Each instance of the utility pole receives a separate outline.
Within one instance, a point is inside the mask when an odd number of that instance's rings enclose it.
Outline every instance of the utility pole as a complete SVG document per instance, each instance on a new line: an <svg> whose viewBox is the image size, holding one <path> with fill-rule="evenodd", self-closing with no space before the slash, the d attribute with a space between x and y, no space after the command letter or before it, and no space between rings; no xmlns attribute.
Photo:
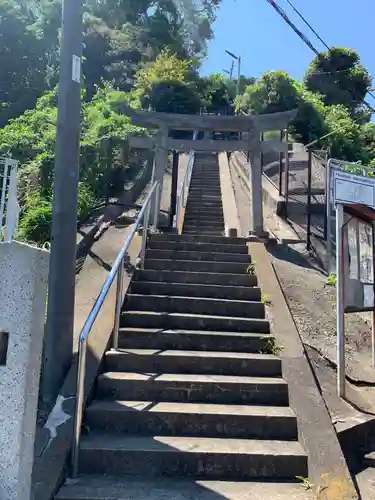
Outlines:
<svg viewBox="0 0 375 500"><path fill-rule="evenodd" d="M233 53L227 50L224 51L232 58L232 73L235 59L237 62L237 76L236 95L238 96L240 92L240 87L241 67L241 57L236 55Z"/></svg>
<svg viewBox="0 0 375 500"><path fill-rule="evenodd" d="M63 0L62 11L62 33L60 53L60 72L56 145L55 158L51 247L47 318L47 328L45 339L43 386L43 399L47 402L53 401L71 364L73 351L76 251L77 205L79 170L81 87L82 36L82 10L83 0Z"/></svg>

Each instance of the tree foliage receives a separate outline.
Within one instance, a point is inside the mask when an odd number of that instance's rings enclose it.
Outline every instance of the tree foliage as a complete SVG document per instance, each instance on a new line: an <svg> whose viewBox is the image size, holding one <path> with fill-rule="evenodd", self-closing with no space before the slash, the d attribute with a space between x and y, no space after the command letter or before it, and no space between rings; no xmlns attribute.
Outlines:
<svg viewBox="0 0 375 500"><path fill-rule="evenodd" d="M218 113L225 114L229 113L234 102L236 91L235 82L232 81L218 73L215 73L202 78L199 84L199 88L202 95L203 102L203 106L208 113Z"/></svg>
<svg viewBox="0 0 375 500"><path fill-rule="evenodd" d="M32 241L43 242L48 240L51 217L54 156L56 136L57 103L56 90L46 94L39 99L34 110L29 110L0 130L0 156L11 155L19 160L22 166L20 174L20 199L23 210L20 228L23 235ZM140 155L124 159L123 150L126 146L126 137L130 134L143 134L144 131L131 125L129 118L117 112L118 102L127 99L125 94L107 87L98 92L92 101L84 105L82 116L81 150L80 157L79 217L85 216L93 203L106 198L114 174L120 171L120 190L126 181L130 181L143 165L144 157Z"/></svg>
<svg viewBox="0 0 375 500"><path fill-rule="evenodd" d="M297 116L291 125L291 130L299 141L306 143L310 142L322 136L326 132L326 128L324 120L324 106L318 97L303 88L303 86L289 76L286 72L280 71L272 71L263 74L257 82L247 87L243 95L239 96L237 100L237 108L241 109L250 114L259 114L272 113L293 110L298 110Z"/></svg>
<svg viewBox="0 0 375 500"><path fill-rule="evenodd" d="M323 52L316 56L309 67L304 81L307 89L322 96L324 104L329 106L334 105L343 105L354 115L357 110L362 106L366 95L371 86L371 79L369 73L360 63L359 55L353 50L340 47L333 47L328 52Z"/></svg>

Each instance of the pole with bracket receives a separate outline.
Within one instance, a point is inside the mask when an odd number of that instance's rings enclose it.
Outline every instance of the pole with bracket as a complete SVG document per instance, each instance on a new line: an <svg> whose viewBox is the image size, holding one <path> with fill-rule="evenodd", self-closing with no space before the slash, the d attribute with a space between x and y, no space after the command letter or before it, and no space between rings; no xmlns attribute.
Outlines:
<svg viewBox="0 0 375 500"><path fill-rule="evenodd" d="M52 225L48 300L47 329L45 340L45 363L43 375L43 399L48 402L54 399L71 364L73 351L74 313L75 296L76 264L77 210L79 164L81 105L82 18L82 8L83 0L64 0L62 12L62 30L60 60L60 75L54 181Z"/></svg>
<svg viewBox="0 0 375 500"><path fill-rule="evenodd" d="M344 212L343 205L339 203L336 206L336 286L337 313L337 383L338 395L343 398L345 397L345 340L344 293L344 262L343 239Z"/></svg>

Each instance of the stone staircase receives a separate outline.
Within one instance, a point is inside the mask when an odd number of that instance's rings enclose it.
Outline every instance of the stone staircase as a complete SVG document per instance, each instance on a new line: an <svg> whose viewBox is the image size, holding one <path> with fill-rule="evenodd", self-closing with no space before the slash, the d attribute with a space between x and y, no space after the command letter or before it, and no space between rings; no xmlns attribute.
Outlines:
<svg viewBox="0 0 375 500"><path fill-rule="evenodd" d="M193 174L182 235L160 234L151 236L147 249L144 270L136 270L124 303L118 351L107 351L102 374L98 377L95 396L85 415L85 431L81 443L79 480L67 482L56 497L60 500L194 500L220 500L224 499L267 500L311 499L310 494L295 481L295 476L308 476L307 455L299 443L296 417L289 406L288 386L282 377L281 359L272 353L273 338L255 276L245 239L220 237L224 227L217 157L198 157Z"/></svg>

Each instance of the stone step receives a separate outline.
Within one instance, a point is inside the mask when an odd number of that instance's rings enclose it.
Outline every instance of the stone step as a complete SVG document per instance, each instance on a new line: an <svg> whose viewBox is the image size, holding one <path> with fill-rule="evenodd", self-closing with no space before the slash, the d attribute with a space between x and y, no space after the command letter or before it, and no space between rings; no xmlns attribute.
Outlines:
<svg viewBox="0 0 375 500"><path fill-rule="evenodd" d="M188 229L184 230L184 234L186 234L192 236L197 237L203 234L207 235L208 236L221 236L225 235L224 230L219 230L205 229L203 230L198 228L196 229Z"/></svg>
<svg viewBox="0 0 375 500"><path fill-rule="evenodd" d="M198 179L192 178L190 185L190 190L194 188L211 190L210 189L222 190L221 189L220 178L215 179L213 178L209 180L207 179Z"/></svg>
<svg viewBox="0 0 375 500"><path fill-rule="evenodd" d="M148 248L153 249L183 251L213 252L214 251L220 253L242 254L248 256L249 256L248 249L246 245L239 245L233 244L231 245L219 243L217 244L207 243L191 242L181 241L182 242L175 241L169 242L165 241L151 240L148 243Z"/></svg>
<svg viewBox="0 0 375 500"><path fill-rule="evenodd" d="M206 227L208 229L213 228L211 229L223 230L224 228L224 221L222 220L219 221L191 219L186 221L184 221L184 228L189 227L200 227L203 231Z"/></svg>
<svg viewBox="0 0 375 500"><path fill-rule="evenodd" d="M148 328L121 328L119 334L119 348L125 349L140 348L156 349L165 350L169 349L186 350L190 349L194 350L209 351L214 350L232 352L241 352L258 353L262 350L266 349L269 342L273 342L273 335L261 333L263 334L240 332L225 332L194 330L183 330L179 329L171 330L164 330Z"/></svg>
<svg viewBox="0 0 375 500"><path fill-rule="evenodd" d="M80 459L80 469L83 473L120 474L173 477L217 479L239 479L244 480L258 478L270 479L283 478L293 478L307 475L307 456L299 443L294 441L273 441L167 436L137 436L117 434L95 433L83 437L81 442Z"/></svg>
<svg viewBox="0 0 375 500"><path fill-rule="evenodd" d="M176 373L193 374L244 376L263 377L281 377L281 360L277 356L262 354L210 351L165 350L161 352L157 349L139 349L113 350L107 352L105 358L105 370L111 372L119 372L123 371L138 372Z"/></svg>
<svg viewBox="0 0 375 500"><path fill-rule="evenodd" d="M56 496L56 500L312 500L314 496L312 491L301 487L301 482L263 482L207 481L198 481L175 478L150 478L131 476L86 475L82 474L77 480L67 483Z"/></svg>
<svg viewBox="0 0 375 500"><path fill-rule="evenodd" d="M86 424L91 429L130 434L148 434L211 437L254 439L298 440L296 416L289 407L230 405L200 404L188 403L157 403L149 401L94 401L86 411Z"/></svg>
<svg viewBox="0 0 375 500"><path fill-rule="evenodd" d="M183 230L184 233L191 234L202 234L202 232L205 234L215 234L220 235L224 234L224 227L203 227L199 224L191 224L187 225L184 225Z"/></svg>
<svg viewBox="0 0 375 500"><path fill-rule="evenodd" d="M251 263L251 259L250 255L243 253L236 254L227 252L219 253L215 247L211 245L211 250L206 252L199 250L190 251L170 249L171 250L149 249L146 250L146 259L167 259L191 261L205 261L210 262L214 261L221 262L243 263L248 265Z"/></svg>
<svg viewBox="0 0 375 500"><path fill-rule="evenodd" d="M153 328L172 329L178 328L192 330L227 331L232 331L252 333L270 333L269 321L261 319L220 316L174 313L161 313L145 311L134 311L126 311L121 314L121 326L126 327L144 328L145 327Z"/></svg>
<svg viewBox="0 0 375 500"><path fill-rule="evenodd" d="M197 205L200 204L210 203L218 206L222 206L222 204L221 195L213 195L197 193L191 193L188 198L188 202L190 205L194 203Z"/></svg>
<svg viewBox="0 0 375 500"><path fill-rule="evenodd" d="M175 296L155 295L144 295L127 293L124 304L124 311L128 311L132 310L164 313L201 314L206 315L225 316L237 318L265 318L265 305L259 301L237 301L225 299L203 298Z"/></svg>
<svg viewBox="0 0 375 500"><path fill-rule="evenodd" d="M202 211L199 211L193 208L186 211L185 214L184 222L194 220L209 219L220 220L223 224L224 220L224 217L223 212L219 210L215 212L210 210L211 211L204 211L204 215L203 216Z"/></svg>
<svg viewBox="0 0 375 500"><path fill-rule="evenodd" d="M194 176L191 180L190 185L190 191L193 187L194 188L199 190L203 188L207 190L208 191L214 190L221 191L221 183L220 178L218 179L210 178L212 179L200 178L194 178Z"/></svg>
<svg viewBox="0 0 375 500"><path fill-rule="evenodd" d="M275 377L256 377L191 374L167 374L124 372L106 372L99 376L97 384L97 399L123 399L147 401L172 402L208 403L223 404L249 404L279 406L288 406L289 402L287 383L281 378Z"/></svg>
<svg viewBox="0 0 375 500"><path fill-rule="evenodd" d="M247 245L248 242L246 238L232 237L209 237L202 235L197 238L186 235L179 235L171 233L166 233L164 234L155 234L150 236L150 241L161 241L180 242L207 243L213 244L242 245Z"/></svg>
<svg viewBox="0 0 375 500"><path fill-rule="evenodd" d="M233 300L256 301L261 301L261 291L259 287L241 287L217 285L209 285L181 283L148 282L136 281L132 281L129 289L130 293L148 295L162 295L188 297L201 297Z"/></svg>
<svg viewBox="0 0 375 500"><path fill-rule="evenodd" d="M215 273L193 272L167 270L137 269L134 273L132 281L148 281L172 283L182 283L195 284L216 285L235 286L250 287L257 286L258 282L256 275L245 274Z"/></svg>
<svg viewBox="0 0 375 500"><path fill-rule="evenodd" d="M190 212L186 212L184 220L185 223L189 221L211 222L218 222L222 224L224 224L224 219L223 215L216 214L212 214L212 215L200 212L199 214L195 214L191 215Z"/></svg>
<svg viewBox="0 0 375 500"><path fill-rule="evenodd" d="M198 197L205 197L220 198L221 200L221 189L220 187L216 188L212 186L210 188L203 186L190 186L189 193L189 198Z"/></svg>
<svg viewBox="0 0 375 500"><path fill-rule="evenodd" d="M190 219L192 218L197 219L204 216L204 217L209 218L224 220L223 210L221 208L215 209L209 208L211 209L204 209L204 211L201 210L203 209L194 208L196 207L192 206L187 209L186 208L185 216L185 220Z"/></svg>
<svg viewBox="0 0 375 500"><path fill-rule="evenodd" d="M183 260L159 259L155 259L147 258L144 263L144 268L147 269L181 271L187 271L209 273L236 274L247 274L246 272L249 264L245 263L211 261Z"/></svg>

